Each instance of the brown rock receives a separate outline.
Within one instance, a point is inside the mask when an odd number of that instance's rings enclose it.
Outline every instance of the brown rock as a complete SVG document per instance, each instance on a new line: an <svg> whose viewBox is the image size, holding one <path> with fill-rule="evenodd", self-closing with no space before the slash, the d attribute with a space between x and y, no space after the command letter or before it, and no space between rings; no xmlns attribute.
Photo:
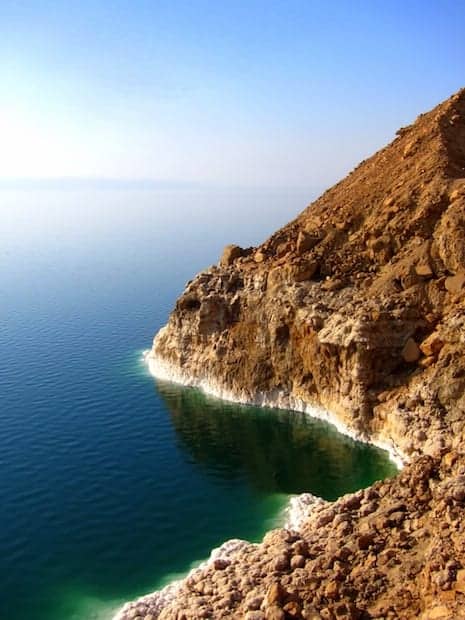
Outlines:
<svg viewBox="0 0 465 620"><path fill-rule="evenodd" d="M284 605L283 609L284 613L285 611L286 617L297 618L301 618L301 607L300 603L294 600L288 602Z"/></svg>
<svg viewBox="0 0 465 620"><path fill-rule="evenodd" d="M312 249L319 241L318 237L311 235L304 231L300 231L298 235L296 247L296 251L299 256L306 252Z"/></svg>
<svg viewBox="0 0 465 620"><path fill-rule="evenodd" d="M305 564L305 557L302 555L295 555L291 558L291 562L290 565L292 570L296 569L297 568L301 568L306 565Z"/></svg>
<svg viewBox="0 0 465 620"><path fill-rule="evenodd" d="M267 609L266 608L265 616L266 620L285 620L286 616L285 612L277 606L273 606Z"/></svg>
<svg viewBox="0 0 465 620"><path fill-rule="evenodd" d="M299 264L293 267L291 271L293 278L296 282L301 282L309 280L313 277L316 272L318 268L318 264L313 261L307 261L307 262Z"/></svg>
<svg viewBox="0 0 465 620"><path fill-rule="evenodd" d="M230 565L230 561L226 559L222 558L218 558L214 560L213 565L216 571L217 570L224 570Z"/></svg>
<svg viewBox="0 0 465 620"><path fill-rule="evenodd" d="M409 338L406 342L402 350L402 356L405 362L410 363L416 362L420 357L421 353L419 348L417 344L413 338Z"/></svg>
<svg viewBox="0 0 465 620"><path fill-rule="evenodd" d="M451 610L445 605L438 605L426 611L426 613L422 615L422 620L452 620Z"/></svg>
<svg viewBox="0 0 465 620"><path fill-rule="evenodd" d="M282 554L275 559L274 564L274 569L277 571L281 572L285 571L289 569L289 556L286 554Z"/></svg>
<svg viewBox="0 0 465 620"><path fill-rule="evenodd" d="M265 613L261 611L250 611L246 612L245 616L245 620L266 620Z"/></svg>
<svg viewBox="0 0 465 620"><path fill-rule="evenodd" d="M247 598L245 602L246 608L249 610L259 610L262 604L263 600L263 595L257 594L253 591Z"/></svg>
<svg viewBox="0 0 465 620"><path fill-rule="evenodd" d="M339 587L340 587L337 581L333 580L328 580L325 587L324 593L325 597L332 600L337 598L339 594Z"/></svg>
<svg viewBox="0 0 465 620"><path fill-rule="evenodd" d="M456 293L460 292L463 288L465 284L465 271L461 271L456 274L452 276L447 277L445 281L445 289L451 293Z"/></svg>
<svg viewBox="0 0 465 620"><path fill-rule="evenodd" d="M444 344L442 340L437 332L432 332L420 345L420 349L422 353L426 356L437 356L441 350Z"/></svg>
<svg viewBox="0 0 465 620"><path fill-rule="evenodd" d="M421 277L428 278L432 277L435 274L428 263L424 263L422 264L416 265L415 270L416 274Z"/></svg>
<svg viewBox="0 0 465 620"><path fill-rule="evenodd" d="M361 534L358 538L358 545L359 549L363 550L367 550L373 544L375 537L375 536L373 532L366 532L368 533Z"/></svg>
<svg viewBox="0 0 465 620"><path fill-rule="evenodd" d="M266 595L265 600L265 606L269 607L273 605L282 603L283 600L286 595L286 591L283 587L280 582L274 582L269 588Z"/></svg>
<svg viewBox="0 0 465 620"><path fill-rule="evenodd" d="M465 186L462 185L462 187L457 188L450 193L450 201L453 202L457 200L465 195Z"/></svg>
<svg viewBox="0 0 465 620"><path fill-rule="evenodd" d="M225 247L222 254L220 261L220 266L226 267L232 265L235 260L243 255L244 251L241 247L231 244Z"/></svg>
<svg viewBox="0 0 465 620"><path fill-rule="evenodd" d="M342 286L342 281L339 279L335 278L331 278L329 279L324 281L321 286L323 290L327 291L331 291L340 289Z"/></svg>

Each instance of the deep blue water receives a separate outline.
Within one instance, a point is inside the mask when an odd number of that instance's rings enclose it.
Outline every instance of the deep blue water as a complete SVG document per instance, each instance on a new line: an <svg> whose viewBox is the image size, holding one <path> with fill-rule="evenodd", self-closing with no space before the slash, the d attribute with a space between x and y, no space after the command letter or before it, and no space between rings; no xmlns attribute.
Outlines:
<svg viewBox="0 0 465 620"><path fill-rule="evenodd" d="M2 218L0 225L0 584L0 618L39 620L105 618L124 600L152 590L207 555L210 549L231 536L258 540L267 528L278 522L288 494L307 490L331 499L394 472L384 453L340 436L329 426L298 414L241 407L209 399L197 392L152 380L140 358L143 349L149 348L155 331L164 324L177 295L194 273L216 261L225 243L236 242L245 246L260 241L304 207L309 194L304 191L99 191L82 190L1 192Z"/></svg>

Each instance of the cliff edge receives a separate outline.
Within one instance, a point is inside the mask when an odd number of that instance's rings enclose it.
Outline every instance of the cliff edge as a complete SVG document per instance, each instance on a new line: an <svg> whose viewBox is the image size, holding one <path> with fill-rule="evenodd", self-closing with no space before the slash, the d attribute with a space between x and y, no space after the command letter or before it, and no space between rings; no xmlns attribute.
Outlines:
<svg viewBox="0 0 465 620"><path fill-rule="evenodd" d="M156 612L146 605L147 618L246 618L253 620L296 618L465 618L465 443L465 137L465 89L398 131L396 140L367 160L257 248L226 247L218 264L195 276L180 296L166 326L157 335L148 359L153 374L198 386L230 399L301 409L319 407L331 411L336 421L362 438L391 445L409 463L398 477L312 511L296 533L286 530L270 533L261 545L246 545L231 559L211 565L182 586L175 599Z"/></svg>
<svg viewBox="0 0 465 620"><path fill-rule="evenodd" d="M273 403L296 408L307 404L323 406L347 426L362 435L392 441L409 457L446 448L462 431L465 407L461 331L464 320L463 287L465 283L465 89L400 131L394 141L358 167L258 248L226 247L219 264L197 275L179 298L167 324L155 338L149 361L155 375L195 384L232 399Z"/></svg>

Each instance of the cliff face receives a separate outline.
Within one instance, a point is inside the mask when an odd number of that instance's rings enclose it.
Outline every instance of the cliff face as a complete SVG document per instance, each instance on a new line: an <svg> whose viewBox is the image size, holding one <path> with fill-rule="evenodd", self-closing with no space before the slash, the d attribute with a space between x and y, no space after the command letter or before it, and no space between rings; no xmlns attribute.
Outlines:
<svg viewBox="0 0 465 620"><path fill-rule="evenodd" d="M465 319L462 288L465 281L465 90L397 132L398 136L390 145L359 165L348 177L321 196L290 223L257 248L226 247L218 266L211 267L191 281L177 302L166 327L156 336L149 362L155 374L205 386L234 399L265 401L302 408L304 403L323 405L358 433L395 442L407 455L438 452L462 431L465 378L465 364L462 360L461 326Z"/></svg>
<svg viewBox="0 0 465 620"><path fill-rule="evenodd" d="M394 443L411 462L398 477L329 504L320 503L302 519L297 532L284 529L270 533L260 545L240 544L228 558L218 558L183 582L168 596L153 595L125 607L120 618L245 618L249 620L399 618L446 619L465 618L465 355L465 89L400 131L392 143L362 164L258 248L226 247L219 264L198 275L179 298L167 324L156 337L148 360L155 375L205 387L227 397L303 408L307 405L324 406L355 433Z"/></svg>

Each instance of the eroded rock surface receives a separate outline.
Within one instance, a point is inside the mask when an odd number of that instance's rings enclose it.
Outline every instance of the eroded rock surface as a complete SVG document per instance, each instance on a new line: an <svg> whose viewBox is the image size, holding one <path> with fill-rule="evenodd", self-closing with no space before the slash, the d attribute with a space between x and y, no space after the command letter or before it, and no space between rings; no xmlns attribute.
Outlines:
<svg viewBox="0 0 465 620"><path fill-rule="evenodd" d="M252 620L296 618L465 618L465 456L463 451L465 428L465 94L464 89L408 127L400 129L395 141L362 164L259 247L244 249L229 245L219 264L198 275L180 297L166 327L155 338L149 362L155 373L210 388L230 398L282 404L309 403L330 409L346 426L366 437L392 442L411 462L398 477L331 504L314 508L297 532L282 530L269 533L261 545L245 545L225 567L211 565L182 585L175 598L159 612L135 613L144 618L245 618Z"/></svg>

